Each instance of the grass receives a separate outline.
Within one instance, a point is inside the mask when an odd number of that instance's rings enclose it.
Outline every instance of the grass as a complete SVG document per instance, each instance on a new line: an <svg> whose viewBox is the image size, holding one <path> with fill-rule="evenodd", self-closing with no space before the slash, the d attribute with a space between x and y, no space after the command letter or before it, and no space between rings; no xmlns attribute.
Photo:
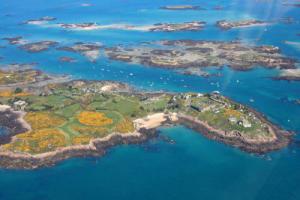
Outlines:
<svg viewBox="0 0 300 200"><path fill-rule="evenodd" d="M57 111L56 110L56 114L60 115L66 118L70 118L81 111L81 105L79 103L75 103L75 104L70 105L63 108Z"/></svg>

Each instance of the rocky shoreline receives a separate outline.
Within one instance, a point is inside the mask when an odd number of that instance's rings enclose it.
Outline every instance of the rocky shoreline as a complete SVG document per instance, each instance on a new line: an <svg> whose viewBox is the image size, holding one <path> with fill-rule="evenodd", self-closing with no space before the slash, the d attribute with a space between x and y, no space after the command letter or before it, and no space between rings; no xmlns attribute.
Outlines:
<svg viewBox="0 0 300 200"><path fill-rule="evenodd" d="M52 104L51 114L44 115L42 111L31 110L32 102L28 101L28 97L20 98L15 102L14 97L3 99L0 108L0 127L11 131L8 135L5 130L0 138L2 143L0 150L0 167L6 168L27 169L50 166L60 161L73 157L98 156L104 155L108 148L121 144L136 144L146 141L150 138L157 136L156 128L166 124L171 125L182 125L195 130L210 139L216 140L247 152L261 154L280 149L286 146L291 142L293 134L280 128L272 123L260 113L248 107L215 93L204 94L198 93L183 93L179 94L165 93L148 93L137 91L125 84L119 82L105 81L99 82L95 81L77 80L62 82L55 81L55 85L45 86L45 80L39 80L33 89L29 83L23 85L31 95L39 96L41 102L46 102L48 94L52 98L56 96L55 89L60 89L60 102L64 93L69 97L71 91L78 96L86 96L90 98L92 94L103 94L95 99L89 99L89 106L101 99L102 103L114 98L115 104L131 96L130 102L141 105L130 117L130 123L122 124L120 129L114 129L101 136L84 136L85 141L77 143L75 139L67 141L59 138L65 132L61 129L61 125L68 126L69 122L53 114L58 109ZM25 111L33 116L37 116L52 125L56 123L54 127L49 126L38 128L30 119L24 120ZM162 108L155 107L140 115L145 109L146 104L164 101ZM90 115L99 115L101 108L89 108L96 111ZM88 132L88 128L79 132L82 136ZM50 135L57 137L49 142ZM219 125L213 119L216 117L217 122L223 122ZM70 101L67 106L74 105ZM38 73L33 77L43 75ZM41 149L40 144L45 144ZM20 75L21 71L15 71ZM75 112L72 116L78 115ZM87 112L84 110L79 113ZM42 132L46 130L51 132ZM61 133L54 131L62 131Z"/></svg>
<svg viewBox="0 0 300 200"><path fill-rule="evenodd" d="M184 115L180 115L178 123L196 131L200 133L206 137L213 140L219 141L225 144L232 146L248 153L263 154L286 147L291 142L292 138L292 133L284 131L278 127L265 120L268 124L274 131L276 135L276 139L273 141L265 143L260 143L248 142L244 140L238 135L232 137L228 137L210 129L204 124L199 122L199 121Z"/></svg>
<svg viewBox="0 0 300 200"><path fill-rule="evenodd" d="M8 143L11 141L12 137L16 135L27 131L30 130L30 126L23 120L23 116L26 114L23 112L17 111L13 111L9 106L1 105L0 106L0 127L4 127L7 129L8 133L6 134L0 134L0 145Z"/></svg>
<svg viewBox="0 0 300 200"><path fill-rule="evenodd" d="M153 137L157 135L156 131L153 129L145 130L147 129L140 129L139 133L135 133L129 134L125 137L118 134L110 135L106 138L95 139L91 141L89 145L81 145L68 147L52 152L36 155L25 154L6 152L0 152L0 167L10 169L34 169L42 167L49 167L54 165L61 161L65 160L69 158L79 157L102 156L106 153L107 149L118 145L129 144L138 144L144 142Z"/></svg>
<svg viewBox="0 0 300 200"><path fill-rule="evenodd" d="M168 114L155 114L152 119L148 118L142 119L147 123L153 119L157 115L159 119L154 120L152 123L141 126L137 125L138 128L136 132L130 133L124 135L116 133L111 134L103 138L92 139L88 145L81 145L65 147L52 152L50 152L34 155L9 152L0 152L0 167L11 169L34 169L42 167L50 167L61 161L71 158L78 157L103 156L109 148L119 145L128 144L139 144L148 141L149 139L159 136L156 128L166 124L173 125L181 125L194 130L208 138L214 140L224 143L249 153L262 154L266 153L286 147L292 141L292 133L283 130L270 122L261 114L253 110L250 110L253 112L262 120L267 123L270 129L275 132L275 136L272 141L259 143L246 141L245 139L237 135L227 135L222 131L209 126L206 122L201 121L184 114L178 114L172 113Z"/></svg>

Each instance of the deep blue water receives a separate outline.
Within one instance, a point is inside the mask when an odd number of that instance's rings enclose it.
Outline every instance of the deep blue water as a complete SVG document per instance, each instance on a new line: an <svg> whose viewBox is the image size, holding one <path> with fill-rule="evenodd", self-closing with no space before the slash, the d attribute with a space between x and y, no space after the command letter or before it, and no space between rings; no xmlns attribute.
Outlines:
<svg viewBox="0 0 300 200"><path fill-rule="evenodd" d="M251 155L207 139L196 133L183 127L161 128L161 133L170 137L176 141L174 145L157 140L138 146L124 146L113 148L105 157L66 160L54 167L30 171L16 170L0 170L0 199L132 199L242 199L249 200L258 199L295 200L300 199L300 153L299 144L293 144L282 150L263 156ZM266 1L234 0L230 1L178 0L117 0L85 1L57 0L48 1L28 0L21 1L9 0L0 0L0 38L20 35L31 41L48 39L55 40L67 45L77 41L100 42L108 46L120 44L129 45L136 45L141 42L165 39L189 39L230 40L239 39L250 44L270 44L280 46L284 55L300 59L300 20L300 8L291 7L282 5L282 1ZM300 82L273 81L269 77L277 74L278 70L267 70L259 67L249 72L237 72L225 67L220 70L223 76L207 78L180 75L173 71L109 61L102 56L95 64L80 55L52 50L35 54L26 53L14 46L10 46L4 41L0 41L7 48L0 48L1 63L26 62L38 62L37 68L53 74L68 74L78 78L97 80L119 80L147 90L162 90L180 92L190 91L207 92L218 90L223 94L237 101L247 104L263 113L272 121L287 129L300 133L300 106L294 103L294 99L300 99ZM58 28L19 25L21 21L45 16L57 17L57 22L75 23L80 22L97 22L101 24L118 24L122 23L142 25L163 22L180 22L196 20L202 20L208 23L204 31L198 32L157 33L115 30L79 31L64 31ZM266 27L256 27L226 31L220 31L214 25L215 21L223 19L241 19L253 18L274 22ZM187 4L199 5L207 9L198 11L170 11L157 9L162 5ZM68 55L78 59L78 63L64 64L58 62L58 57ZM292 17L296 23L286 24L277 21L283 17ZM217 12L211 8L221 4L225 9ZM81 7L81 3L93 3L93 7ZM294 45L288 44L284 41L294 42ZM210 71L219 71L212 67ZM294 139L299 140L297 134Z"/></svg>
<svg viewBox="0 0 300 200"><path fill-rule="evenodd" d="M0 136L5 136L9 134L9 132L5 127L1 127L0 125Z"/></svg>

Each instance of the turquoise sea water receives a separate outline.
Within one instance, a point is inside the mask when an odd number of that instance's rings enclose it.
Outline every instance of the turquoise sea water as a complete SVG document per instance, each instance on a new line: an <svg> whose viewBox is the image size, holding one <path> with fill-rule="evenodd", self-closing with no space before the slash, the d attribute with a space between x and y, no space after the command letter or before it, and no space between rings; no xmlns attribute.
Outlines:
<svg viewBox="0 0 300 200"><path fill-rule="evenodd" d="M83 158L64 161L53 167L30 171L0 169L0 200L19 199L129 199L219 199L300 200L300 152L299 143L295 142L285 149L262 156L248 154L217 142L208 140L199 134L180 126L160 129L160 133L174 139L177 144L170 144L158 139L142 145L121 146L113 148L103 158ZM169 39L230 40L238 39L250 44L268 44L280 46L284 55L300 59L300 20L300 8L284 6L280 0L268 1L234 0L230 1L160 0L149 1L143 0L112 0L88 1L54 0L50 1L30 0L19 1L11 0L0 0L0 38L5 37L22 36L29 41L54 40L66 45L81 41L90 42L100 42L107 46L120 44L127 45L137 45L141 42ZM237 72L225 67L220 70L212 68L209 70L222 72L222 76L207 78L180 75L173 71L110 61L101 56L95 64L80 55L53 50L34 54L27 53L14 46L10 46L4 41L0 41L7 48L0 48L1 63L28 62L38 62L37 68L53 74L67 74L79 78L98 80L116 80L125 82L142 89L151 90L208 92L218 90L224 95L242 103L247 104L263 113L272 121L289 130L300 133L300 106L293 101L300 98L300 82L275 81L268 78L277 74L278 70L267 70L259 67L249 72ZM57 22L67 23L94 22L101 24L125 24L144 25L162 22L180 22L202 20L207 22L206 28L200 32L150 33L135 31L113 30L81 31L64 31L58 28L20 25L22 21L51 15L57 18ZM221 31L214 26L215 21L223 19L236 20L251 18L269 21L271 24L266 27L255 27L225 31ZM191 11L170 11L157 9L163 5L188 4L199 5L207 10ZM58 57L67 55L75 57L79 62L66 64L58 62ZM288 16L294 19L294 24L282 24L277 20ZM225 10L218 11L211 9L217 5L222 5ZM82 7L81 3L92 3L93 7ZM300 139L297 134L294 140Z"/></svg>

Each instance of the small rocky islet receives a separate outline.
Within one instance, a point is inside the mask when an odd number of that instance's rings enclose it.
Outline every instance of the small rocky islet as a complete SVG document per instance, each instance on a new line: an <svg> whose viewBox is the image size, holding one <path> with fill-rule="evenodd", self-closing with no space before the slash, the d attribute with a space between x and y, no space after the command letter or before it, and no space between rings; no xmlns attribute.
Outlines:
<svg viewBox="0 0 300 200"><path fill-rule="evenodd" d="M203 9L199 6L193 5L168 5L166 6L162 6L161 9L168 10L172 10L176 11L177 10L199 10Z"/></svg>
<svg viewBox="0 0 300 200"><path fill-rule="evenodd" d="M272 78L275 80L279 80L296 81L300 81L300 69L298 68L296 69L292 69L282 70L279 74L278 76Z"/></svg>
<svg viewBox="0 0 300 200"><path fill-rule="evenodd" d="M39 25L53 21L57 20L55 19L57 18L49 16L46 16L42 17L38 19L30 19L20 24L28 24L35 25Z"/></svg>
<svg viewBox="0 0 300 200"><path fill-rule="evenodd" d="M30 42L26 40L21 36L15 36L17 37L13 37L1 38L4 40L8 41L10 45L16 45L21 49L26 51L30 53L36 53L40 52L45 51L59 44L58 42L49 40L40 41L34 42Z"/></svg>
<svg viewBox="0 0 300 200"><path fill-rule="evenodd" d="M251 20L247 20L233 21L221 20L216 22L216 26L223 30L229 30L235 28L248 27L262 25L267 25L267 23L263 21L259 20L254 20L255 19Z"/></svg>

